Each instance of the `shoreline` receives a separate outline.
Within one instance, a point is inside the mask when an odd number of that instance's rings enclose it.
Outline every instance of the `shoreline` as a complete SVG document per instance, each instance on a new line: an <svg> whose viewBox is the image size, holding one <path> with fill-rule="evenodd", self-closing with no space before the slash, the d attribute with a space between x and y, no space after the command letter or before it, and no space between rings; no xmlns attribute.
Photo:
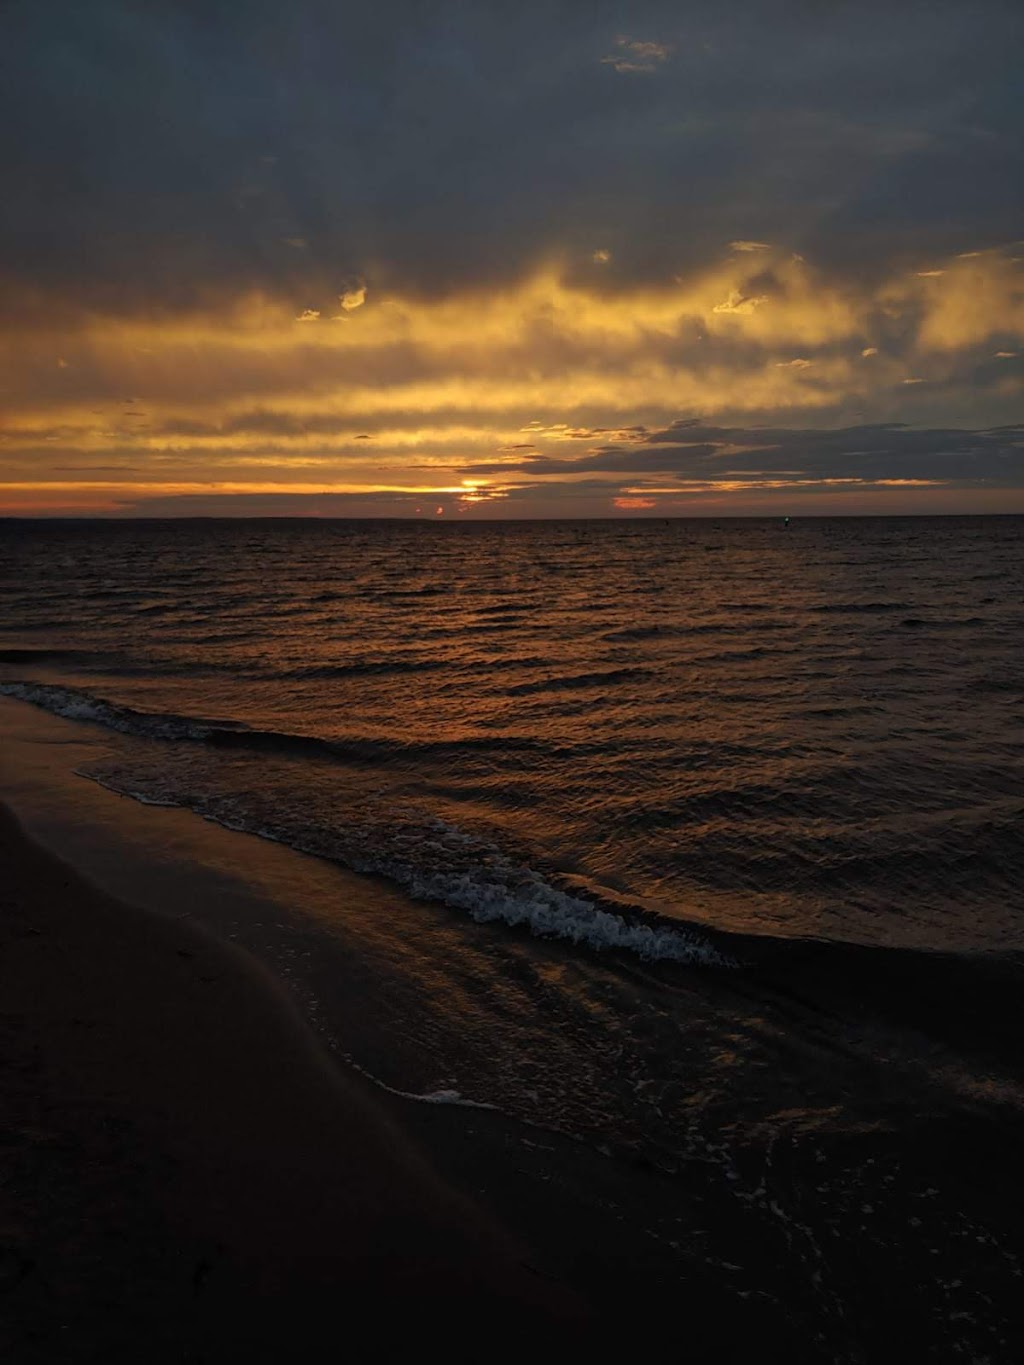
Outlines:
<svg viewBox="0 0 1024 1365"><path fill-rule="evenodd" d="M275 1350L321 1340L335 1314L398 1346L451 1319L477 1320L513 1304L518 1321L558 1332L584 1316L573 1296L532 1276L513 1240L438 1177L395 1122L342 1077L271 977L244 953L199 930L116 903L26 838L8 812L0 809L0 857L4 865L2 1018L5 1132L10 1158L0 1252L7 1357L13 1361L135 1358L180 1360L182 1351L245 1351L246 1358L276 1358ZM377 1317L382 1295L410 1316Z"/></svg>
<svg viewBox="0 0 1024 1365"><path fill-rule="evenodd" d="M795 999L776 1011L753 975L740 992L784 1028L764 1056L779 1067L776 1106L826 1069L851 1098L847 1119L821 1130L813 1112L780 1111L784 1133L742 1125L738 1108L717 1110L684 1157L651 1144L607 1144L597 1128L533 1124L498 1110L423 1102L445 1077L418 1048L415 991L435 996L456 1022L472 1018L472 955L482 953L507 989L523 963L534 963L570 992L575 975L605 970L564 949L413 902L385 884L175 808L141 806L73 773L115 741L96 728L0 700L0 789L29 839L0 818L0 844L22 869L18 905L0 916L4 934L35 971L0 973L0 1077L14 1155L0 1237L0 1306L16 1329L49 1332L41 1346L26 1336L8 1356L36 1364L98 1358L64 1341L95 1332L101 1359L234 1359L242 1323L248 1359L283 1359L299 1345L355 1331L387 1349L439 1339L456 1359L464 1341L500 1359L536 1342L633 1346L667 1332L683 1336L692 1361L762 1358L811 1363L957 1358L1018 1340L1013 1308L1023 1260L1011 1187L1021 1122L1002 1105L950 1102L922 1081L906 1107L887 1109L878 1086L899 1090L901 1074L868 1038L868 1054L839 1051ZM721 988L695 974L673 999L665 1048ZM666 985L629 975L620 1003L644 1014ZM700 1035L684 1082L692 1096L729 1073L707 1068ZM457 1080L476 1076L470 1054L449 1062ZM606 1033L599 1021L580 1046L600 1045ZM124 1279L135 1279L133 1306L123 1304ZM152 1351L167 1322L166 1358ZM464 956L450 958L453 925ZM38 1276L42 1255L61 1269Z"/></svg>
<svg viewBox="0 0 1024 1365"><path fill-rule="evenodd" d="M802 1333L696 1266L679 1280L643 1213L672 1187L649 1167L630 1172L603 1153L554 1133L530 1130L502 1113L377 1094L327 1052L279 981L248 953L197 925L117 901L30 838L0 801L0 959L0 1146L10 1158L0 1192L0 1351L16 1365L55 1365L82 1361L281 1360L318 1352L331 1337L371 1342L373 1353L417 1349L434 1339L451 1359L517 1359L540 1342L553 1354L657 1336L686 1322L691 1359L718 1360L722 1350L747 1353L770 1330L786 1362L814 1361Z"/></svg>
<svg viewBox="0 0 1024 1365"><path fill-rule="evenodd" d="M128 1224L156 1208L157 1222L140 1238L169 1246L141 1315L185 1315L184 1331L223 1344L240 1309L211 1307L206 1288L225 1236L208 1230L207 1211L223 1201L219 1181L254 1122L209 1133L210 1106L192 1114L189 1151L201 1189L184 1200L197 1222L166 1232L162 1180L182 1165L159 1122L139 1125L156 1104L170 1122L161 1075L180 1081L194 1062L208 1079L251 1066L253 1049L241 1018L257 1018L271 1055L300 1054L307 1110L333 1106L334 1122L344 1124L353 1098L361 1134L384 1131L404 1164L401 1179L427 1206L427 1225L440 1216L447 1242L429 1275L440 1291L407 1331L417 1344L430 1321L444 1320L483 1340L501 1323L489 1355L517 1351L540 1331L548 1342L632 1341L639 1321L671 1327L683 1311L696 1359L716 1359L722 1338L744 1349L765 1325L759 1305L746 1305L717 1273L690 1266L684 1281L653 1231L655 1204L673 1193L650 1167L624 1168L603 1150L487 1108L431 1103L387 1084L345 1057L290 955L305 953L294 933L303 913L329 901L359 924L351 949L374 951L374 916L384 918L384 940L446 915L465 930L463 916L437 908L429 914L392 889L290 849L209 823L190 811L140 805L74 774L74 767L109 741L102 731L4 698L0 705L0 867L12 857L30 870L22 889L22 928L35 928L47 908L78 935L81 962L92 960L101 979L112 979L107 927L136 939L135 958L118 950L119 973L190 1035L176 1042L177 1026L162 1026L160 1042L170 1061L157 1074L144 1046L134 1055L133 1078L144 1087L109 1114L67 1077L71 1051L101 1037L89 1022L59 1029L29 1001L5 995L0 977L0 1017L14 1016L25 1047L50 1046L57 1060L48 1097L49 1125L21 1123L31 1182L62 1178L61 1151L85 1150L107 1191L126 1185L119 1216ZM300 1139L307 1124L293 1107L287 1122L261 1132L258 1152L236 1176L235 1208L274 1175L290 1150L296 1166L319 1168L322 1185L338 1178L337 1154L323 1143L311 1157ZM28 1337L53 1316L53 1294L46 1307L30 1302L7 1323L27 1334L12 1359L43 1363L84 1358L52 1331L37 1354ZM16 1289L35 1278L39 1242L56 1210L27 1207L20 1242L0 1243ZM84 1315L115 1312L120 1251L109 1239L90 1253L98 1279L80 1305ZM69 1206L52 1235L79 1244L102 1212L68 1176L61 1187ZM52 994L69 964L64 934L24 935ZM291 1240L271 1257L293 1280L307 1258L300 1216L290 1213ZM288 1092L291 1071L278 1067L260 1095L252 1084L236 1101L235 1116ZM337 1278L331 1264L366 1261L365 1248L344 1234L349 1253L330 1251L321 1277ZM229 1026L216 1055L207 1055L192 1010L203 1005L210 1036ZM142 1038L108 1000L107 1037ZM356 991L356 1009L376 979L362 966L341 988ZM112 1059L92 1053L97 1093L108 1096L118 1084L103 1079ZM255 1290L242 1271L233 1270L230 1304L246 1303ZM303 1288L299 1310L280 1313L292 1324L321 1312ZM276 924L291 895L299 896L295 924ZM401 1253L401 1237L384 1231L385 1254ZM259 1351L274 1324L254 1329L252 1351ZM104 1359L118 1359L116 1339L102 1340ZM102 1006L93 1003L72 1016L89 1021ZM466 1291L467 1244L475 1247L468 1269L474 1284ZM385 1053L377 1051L373 1071L387 1071ZM790 1359L807 1360L794 1336ZM12 1113L20 1101L12 1091L3 1107ZM17 921L6 911L6 929L18 936ZM0 1066L0 1085L19 1069ZM106 1131L128 1135L111 1147ZM381 1170L376 1147L368 1171ZM364 1209L372 1224L381 1210Z"/></svg>

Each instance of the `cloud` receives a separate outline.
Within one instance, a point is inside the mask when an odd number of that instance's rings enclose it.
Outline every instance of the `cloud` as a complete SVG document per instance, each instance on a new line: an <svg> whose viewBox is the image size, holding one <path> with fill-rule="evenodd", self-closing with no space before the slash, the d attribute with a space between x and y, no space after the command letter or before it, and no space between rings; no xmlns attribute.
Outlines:
<svg viewBox="0 0 1024 1365"><path fill-rule="evenodd" d="M576 456L559 457L536 454L509 461L487 461L469 464L458 471L470 475L523 473L533 476L624 472L632 474L671 471L691 468L694 461L715 454L715 446L699 443L680 445L623 449L613 444Z"/></svg>
<svg viewBox="0 0 1024 1365"><path fill-rule="evenodd" d="M624 493L679 492L682 484L734 492L739 484L748 490L758 487L806 487L844 482L852 486L903 487L960 484L964 486L1018 485L1024 477L1024 425L990 429L940 428L915 429L898 423L864 424L837 428L723 427L688 418L646 433L639 444L625 450L613 445L577 456L559 457L535 455L524 458L470 464L459 470L461 475L503 474L506 480L524 476L533 479L630 475L629 483L619 487ZM657 482L644 484L645 476L656 476ZM677 482L664 483L667 474Z"/></svg>
<svg viewBox="0 0 1024 1365"><path fill-rule="evenodd" d="M365 302L367 291L365 283L360 282L345 289L339 296L339 303L343 311L348 312L360 308Z"/></svg>
<svg viewBox="0 0 1024 1365"><path fill-rule="evenodd" d="M854 288L817 267L774 252L759 257L753 275L746 255L714 259L705 273L660 287L631 287L602 278L577 279L568 264L548 266L510 286L435 299L380 291L354 327L295 326L295 312L261 295L187 317L97 318L85 326L0 331L0 480L33 464L41 482L52 465L147 461L154 471L265 482L273 467L286 482L311 469L343 468L349 480L401 482L417 464L499 475L518 444L530 444L541 461L576 460L579 445L602 477L641 470L629 452L686 409L725 423L843 427L856 417L935 428L988 426L1018 417L1024 384L1009 352L1024 320L1020 267L1003 251L948 264L942 281L924 283L900 271L890 280ZM768 297L772 303L743 314L715 312L720 300ZM550 463L535 468L538 478L581 478L581 468ZM673 454L647 468L679 472ZM126 391L144 401L125 410ZM864 348L864 336L878 336L880 346ZM862 351L875 349L872 365L863 364ZM54 353L69 361L57 371Z"/></svg>
<svg viewBox="0 0 1024 1365"><path fill-rule="evenodd" d="M654 41L634 39L624 35L620 35L615 38L615 52L601 59L602 64L609 65L616 71L621 73L648 74L654 72L667 61L673 51L670 45Z"/></svg>
<svg viewBox="0 0 1024 1365"><path fill-rule="evenodd" d="M882 30L857 6L743 5L741 14L703 0L686 7L650 0L630 9L630 31L613 38L600 6L467 6L454 0L353 7L312 0L282 5L134 5L125 0L90 0L52 0L6 5L0 67L0 125L5 137L5 209L0 226L0 290L8 317L157 316L222 308L248 293L327 303L345 276L370 279L374 292L437 296L507 285L560 254L586 267L594 239L614 244L616 282L639 286L702 270L730 240L775 242L851 282L926 269L940 257L986 250L1019 235L1019 14L1003 0L935 4L923 29L911 7L890 6ZM871 100L864 99L864 71L872 73Z"/></svg>
<svg viewBox="0 0 1024 1365"><path fill-rule="evenodd" d="M916 428L900 423L879 423L826 428L716 426L689 418L648 434L646 441L676 447L680 442L693 443L695 459L678 461L677 472L700 472L706 477L709 462L703 452L710 446L714 463L728 459L727 474L772 472L779 477L852 478L880 482L896 478L987 483L997 481L1011 486L1024 476L1024 423L985 429L959 428Z"/></svg>
<svg viewBox="0 0 1024 1365"><path fill-rule="evenodd" d="M0 479L21 485L99 480L105 466L179 490L217 481L238 488L337 478L350 485L433 488L457 467L522 465L518 507L659 494L622 492L626 478L709 481L727 499L716 454L648 438L687 412L729 429L844 430L899 421L921 431L986 430L1020 419L1024 285L1020 248L1019 12L1001 0L933 4L925 27L910 7L887 6L883 34L861 6L745 6L641 0L617 39L600 6L467 6L455 0L356 7L315 0L279 5L134 5L125 0L15 2L6 9L0 57L0 137L5 149L5 208L0 225ZM874 469L875 487L912 490L896 464ZM124 394L138 394L140 417L124 412Z"/></svg>
<svg viewBox="0 0 1024 1365"><path fill-rule="evenodd" d="M744 295L738 290L731 290L727 299L714 305L712 312L720 314L733 314L749 316L761 305L768 301L768 295Z"/></svg>
<svg viewBox="0 0 1024 1365"><path fill-rule="evenodd" d="M327 467L315 475L297 472L290 484L263 473L263 483L247 483L243 477L210 479L202 456L197 466L104 465L70 464L51 471L44 497L37 481L14 478L5 484L0 504L7 512L41 510L151 516L208 515L411 516L436 504L464 516L658 515L742 512L776 514L781 504L819 511L1007 511L1024 483L1024 424L986 429L950 428L916 429L893 422L840 427L724 426L689 417L649 431L626 452L612 447L563 459L495 461L495 474L425 465L393 482L378 474L353 482Z"/></svg>

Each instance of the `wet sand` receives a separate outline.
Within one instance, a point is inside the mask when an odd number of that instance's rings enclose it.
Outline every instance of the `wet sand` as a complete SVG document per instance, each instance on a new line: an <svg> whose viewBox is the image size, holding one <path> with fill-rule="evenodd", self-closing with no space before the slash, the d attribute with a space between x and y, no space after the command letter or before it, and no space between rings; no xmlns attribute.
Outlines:
<svg viewBox="0 0 1024 1365"><path fill-rule="evenodd" d="M571 1331L583 1321L573 1297L524 1267L525 1251L436 1177L399 1128L333 1066L273 980L250 957L194 927L120 905L28 841L5 810L0 813L0 953L0 1073L4 1178L0 1198L0 1344L9 1361L287 1359L291 1352L369 1332L378 1350L408 1347L450 1332L487 1333L500 1318L504 1335Z"/></svg>

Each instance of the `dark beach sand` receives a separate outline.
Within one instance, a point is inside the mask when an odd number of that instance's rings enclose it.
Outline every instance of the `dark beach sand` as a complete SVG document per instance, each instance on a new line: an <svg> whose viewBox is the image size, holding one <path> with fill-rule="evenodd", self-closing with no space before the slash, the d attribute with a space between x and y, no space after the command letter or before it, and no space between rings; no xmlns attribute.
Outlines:
<svg viewBox="0 0 1024 1365"><path fill-rule="evenodd" d="M335 1358L366 1337L376 1353L434 1342L482 1341L498 1329L503 1343L541 1332L554 1339L584 1326L574 1298L524 1266L525 1253L434 1175L394 1123L346 1084L270 977L245 954L189 926L124 906L94 890L65 865L29 842L6 811L0 811L0 1143L0 1355L10 1362L290 1359L311 1351Z"/></svg>
<svg viewBox="0 0 1024 1365"><path fill-rule="evenodd" d="M971 993L944 963L896 964L890 990L856 954L849 971L812 944L788 967L767 962L755 972L651 979L630 968L636 1008L666 1010L664 1031L651 1036L652 1059L669 1061L679 1025L712 1006L730 1021L752 1002L779 1026L759 1099L740 1085L686 1160L652 1141L608 1143L599 1130L538 1128L498 1111L421 1103L377 1087L342 1061L345 1054L405 1087L405 1064L389 1065L410 1027L396 995L397 1027L381 1031L370 1003L388 1006L442 908L405 904L394 891L272 843L223 829L188 811L144 807L73 775L110 741L102 734L6 700L0 707L0 788L21 824L0 812L0 1362L388 1360L426 1351L457 1360L667 1355L692 1362L989 1362L1024 1359L1020 991L1007 963ZM825 1075L843 1107L832 1122L814 1122ZM474 1095L472 1068L453 1061L453 1073ZM791 1113L794 1084L807 1094L806 1112ZM729 1154L729 1172L710 1153L711 1141ZM704 1069L695 1063L691 1085L698 1098ZM536 948L555 963L558 944ZM306 982L323 1013L310 1013Z"/></svg>

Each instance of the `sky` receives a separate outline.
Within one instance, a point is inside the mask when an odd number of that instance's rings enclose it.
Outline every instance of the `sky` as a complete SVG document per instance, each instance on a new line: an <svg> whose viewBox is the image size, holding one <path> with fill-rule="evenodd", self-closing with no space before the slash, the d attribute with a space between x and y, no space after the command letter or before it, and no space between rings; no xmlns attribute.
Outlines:
<svg viewBox="0 0 1024 1365"><path fill-rule="evenodd" d="M1024 5L993 0L606 3L292 0L7 0L0 8L0 514L138 516L285 515L459 518L1024 512L1024 177L1022 173Z"/></svg>

